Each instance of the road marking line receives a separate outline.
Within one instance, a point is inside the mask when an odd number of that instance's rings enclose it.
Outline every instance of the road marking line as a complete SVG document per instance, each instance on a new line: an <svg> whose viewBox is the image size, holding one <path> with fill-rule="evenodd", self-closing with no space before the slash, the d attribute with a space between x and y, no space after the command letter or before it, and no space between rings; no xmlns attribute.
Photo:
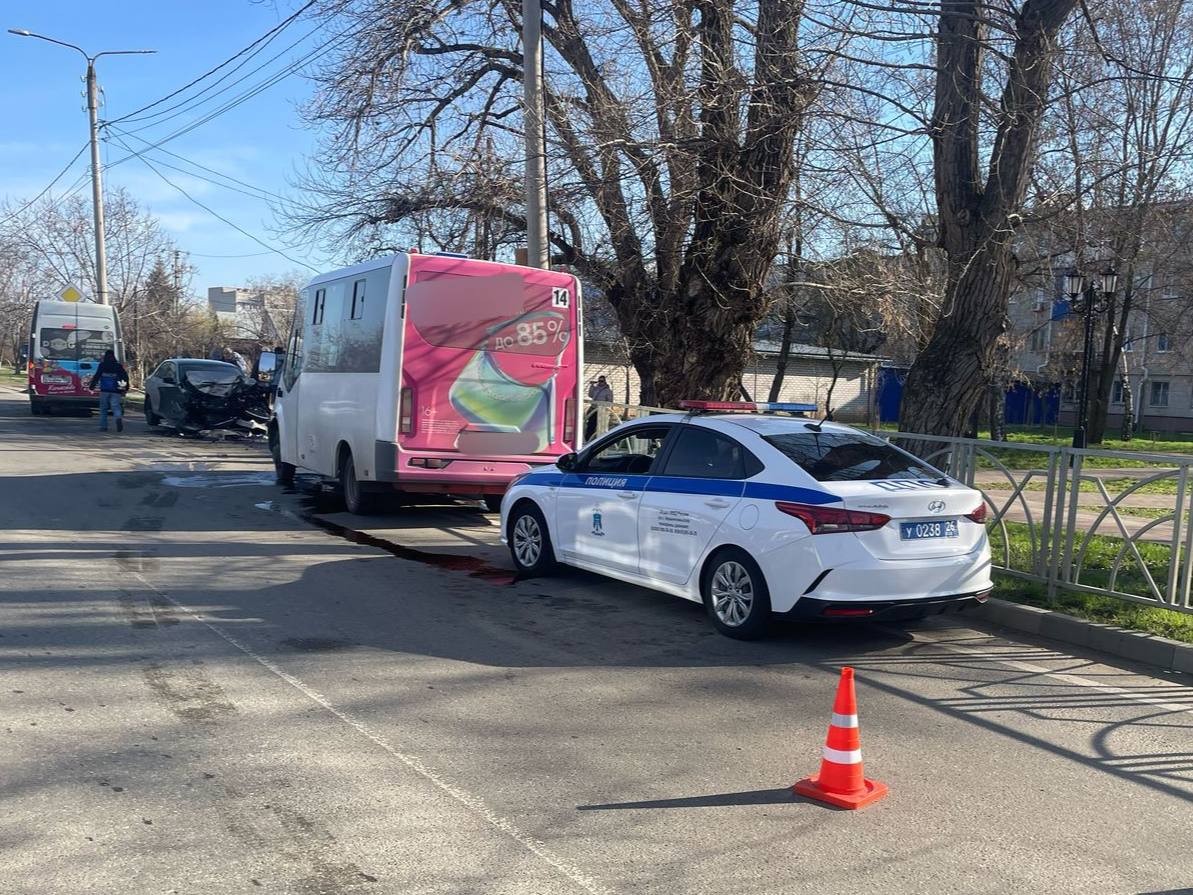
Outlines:
<svg viewBox="0 0 1193 895"><path fill-rule="evenodd" d="M402 752L351 715L335 706L324 696L268 659L260 655L218 626L208 621L201 615L152 584L141 573L134 571L133 575L147 588L205 626L231 645L337 718L499 831L552 867L577 886L592 895L613 895L612 890L606 888L579 870L553 854L543 841L522 831L510 821L500 816L479 797L449 782L415 756Z"/></svg>
<svg viewBox="0 0 1193 895"><path fill-rule="evenodd" d="M978 657L1029 673L1052 678L1067 684L1080 686L1158 707L1173 713L1193 713L1193 705L1173 702L1154 696L1107 684L1103 684L1075 674L1052 670L1037 664L1017 659L1001 658L979 648L922 637L918 633L913 635L915 642L932 644L958 654ZM1193 693L1179 687L1175 689L1183 696L1193 700ZM1057 654L1060 659L1075 659L1063 654Z"/></svg>

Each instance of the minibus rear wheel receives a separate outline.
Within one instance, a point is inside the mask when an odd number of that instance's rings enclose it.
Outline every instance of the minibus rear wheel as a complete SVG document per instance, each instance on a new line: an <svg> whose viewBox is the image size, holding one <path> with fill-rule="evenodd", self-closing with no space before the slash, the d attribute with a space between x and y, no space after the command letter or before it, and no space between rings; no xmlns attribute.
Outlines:
<svg viewBox="0 0 1193 895"><path fill-rule="evenodd" d="M340 488L345 507L349 513L360 515L367 515L375 508L375 494L368 492L356 477L353 458L350 451L346 451L340 466Z"/></svg>

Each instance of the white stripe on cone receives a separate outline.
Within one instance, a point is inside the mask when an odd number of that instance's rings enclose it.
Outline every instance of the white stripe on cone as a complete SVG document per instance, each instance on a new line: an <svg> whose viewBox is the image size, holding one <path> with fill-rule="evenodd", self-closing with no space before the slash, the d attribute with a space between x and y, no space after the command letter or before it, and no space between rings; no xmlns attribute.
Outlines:
<svg viewBox="0 0 1193 895"><path fill-rule="evenodd" d="M831 725L843 728L856 728L859 726L858 721L858 716L854 714L847 715L834 712L831 717Z"/></svg>
<svg viewBox="0 0 1193 895"><path fill-rule="evenodd" d="M838 750L824 745L823 750L823 758L828 761L840 764L858 764L862 762L862 754L860 749L854 750Z"/></svg>

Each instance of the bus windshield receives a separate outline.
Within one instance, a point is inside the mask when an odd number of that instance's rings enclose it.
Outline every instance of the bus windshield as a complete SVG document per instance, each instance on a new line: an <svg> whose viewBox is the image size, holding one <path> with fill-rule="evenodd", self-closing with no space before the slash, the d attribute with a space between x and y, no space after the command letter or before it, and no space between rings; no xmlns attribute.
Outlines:
<svg viewBox="0 0 1193 895"><path fill-rule="evenodd" d="M101 360L105 351L115 347L115 338L112 332L73 327L42 327L39 331L39 347L41 358L51 360Z"/></svg>

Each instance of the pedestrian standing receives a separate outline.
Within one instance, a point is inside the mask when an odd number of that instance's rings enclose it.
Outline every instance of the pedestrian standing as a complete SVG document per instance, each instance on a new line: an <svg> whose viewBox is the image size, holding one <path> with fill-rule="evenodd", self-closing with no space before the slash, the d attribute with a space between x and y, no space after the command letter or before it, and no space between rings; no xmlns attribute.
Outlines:
<svg viewBox="0 0 1193 895"><path fill-rule="evenodd" d="M601 374L595 381L590 383L588 395L591 402L605 402L612 403L614 399L613 391L605 376ZM590 407L586 413L585 422L585 439L588 440L594 436L597 424L597 412L595 407Z"/></svg>
<svg viewBox="0 0 1193 895"><path fill-rule="evenodd" d="M613 402L614 396L611 386L608 384L605 376L602 375L597 378L596 382L591 384L588 394L590 399L597 402Z"/></svg>
<svg viewBox="0 0 1193 895"><path fill-rule="evenodd" d="M129 386L129 377L127 371L117 359L112 349L105 351L104 356L90 382L90 388L94 390L98 386L100 390L99 427L100 431L108 431L108 415L111 411L118 432L123 432L123 397Z"/></svg>

